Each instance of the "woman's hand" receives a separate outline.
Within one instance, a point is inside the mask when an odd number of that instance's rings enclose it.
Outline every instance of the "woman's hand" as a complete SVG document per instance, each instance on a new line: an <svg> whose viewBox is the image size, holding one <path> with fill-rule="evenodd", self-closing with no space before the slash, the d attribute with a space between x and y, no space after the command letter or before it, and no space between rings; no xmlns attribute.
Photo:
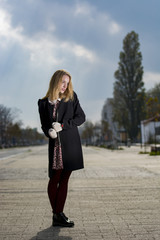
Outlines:
<svg viewBox="0 0 160 240"><path fill-rule="evenodd" d="M53 129L57 132L55 133L62 131L62 127L60 123L56 122L53 122L52 125Z"/></svg>
<svg viewBox="0 0 160 240"><path fill-rule="evenodd" d="M54 139L57 138L57 134L55 130L52 128L50 128L48 132L49 136Z"/></svg>

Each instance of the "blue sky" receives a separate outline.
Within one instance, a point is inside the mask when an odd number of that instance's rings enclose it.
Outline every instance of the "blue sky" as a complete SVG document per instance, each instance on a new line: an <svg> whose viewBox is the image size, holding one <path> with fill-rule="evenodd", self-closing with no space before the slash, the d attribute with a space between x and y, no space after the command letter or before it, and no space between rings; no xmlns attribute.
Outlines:
<svg viewBox="0 0 160 240"><path fill-rule="evenodd" d="M66 69L71 73L74 89L78 95L82 106L88 119L95 122L101 119L101 111L106 98L112 97L113 92L114 74L118 66L119 54L122 49L122 42L127 33L133 30L139 34L140 48L143 58L144 75L143 79L146 89L152 88L156 83L160 82L160 29L159 25L160 19L160 0L111 0L63 0L59 1L51 0L0 0L0 103L8 107L15 107L21 110L19 117L23 122L25 126L37 127L40 130L40 125L37 107L37 100L45 95L52 74L58 69Z"/></svg>

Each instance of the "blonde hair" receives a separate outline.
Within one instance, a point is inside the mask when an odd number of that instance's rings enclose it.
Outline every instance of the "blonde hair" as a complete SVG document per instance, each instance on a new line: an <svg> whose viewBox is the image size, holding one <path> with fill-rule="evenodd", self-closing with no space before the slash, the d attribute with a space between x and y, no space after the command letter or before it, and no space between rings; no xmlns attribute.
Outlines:
<svg viewBox="0 0 160 240"><path fill-rule="evenodd" d="M70 100L73 100L73 88L71 80L71 76L70 73L65 70L61 69L63 70L57 70L53 75L50 81L48 90L45 97L43 98L49 98L51 101L59 98L64 99L65 103L66 102ZM59 92L59 87L62 81L62 77L65 75L67 75L69 78L69 82L66 90L63 94Z"/></svg>

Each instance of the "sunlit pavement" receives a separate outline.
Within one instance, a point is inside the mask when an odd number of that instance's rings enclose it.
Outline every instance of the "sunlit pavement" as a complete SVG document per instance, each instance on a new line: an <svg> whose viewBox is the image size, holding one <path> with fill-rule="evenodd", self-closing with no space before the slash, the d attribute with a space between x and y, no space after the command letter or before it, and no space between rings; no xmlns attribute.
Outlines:
<svg viewBox="0 0 160 240"><path fill-rule="evenodd" d="M94 147L83 147L85 163L85 169L73 172L70 180L67 200L64 213L75 222L75 228L66 228L52 227L52 213L47 194L48 173L47 164L48 160L47 155L47 146L41 147L30 147L24 152L0 160L0 239L11 240L72 240L98 240L102 239L111 240L130 240L134 239L143 240L160 240L160 156L152 157L145 154L137 154L141 149L136 146L122 150L113 151Z"/></svg>

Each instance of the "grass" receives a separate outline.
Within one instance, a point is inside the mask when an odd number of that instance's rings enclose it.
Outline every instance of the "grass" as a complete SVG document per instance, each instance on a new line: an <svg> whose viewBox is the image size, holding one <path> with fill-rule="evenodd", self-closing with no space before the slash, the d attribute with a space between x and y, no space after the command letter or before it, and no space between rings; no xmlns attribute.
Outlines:
<svg viewBox="0 0 160 240"><path fill-rule="evenodd" d="M160 151L152 151L152 153L151 151L149 155L151 156L155 156L160 155Z"/></svg>
<svg viewBox="0 0 160 240"><path fill-rule="evenodd" d="M156 156L160 155L160 151L156 151L146 152L141 151L141 152L138 153L141 154L149 154L151 156Z"/></svg>
<svg viewBox="0 0 160 240"><path fill-rule="evenodd" d="M107 149L112 150L125 150L121 147L119 147L117 148L111 145L112 146L101 145L98 147Z"/></svg>
<svg viewBox="0 0 160 240"><path fill-rule="evenodd" d="M149 154L149 152L148 152L144 151L146 152L140 151L139 154Z"/></svg>

